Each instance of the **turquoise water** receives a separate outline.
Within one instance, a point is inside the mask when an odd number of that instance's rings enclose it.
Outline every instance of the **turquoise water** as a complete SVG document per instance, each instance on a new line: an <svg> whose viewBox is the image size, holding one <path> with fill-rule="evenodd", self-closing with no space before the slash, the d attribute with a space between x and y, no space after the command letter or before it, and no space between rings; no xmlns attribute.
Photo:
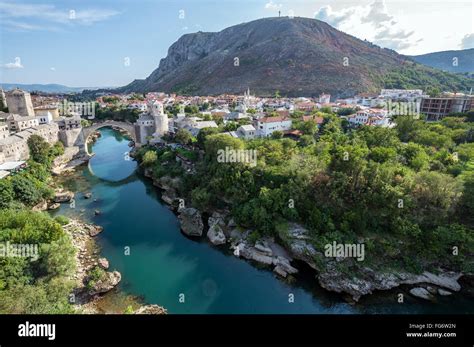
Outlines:
<svg viewBox="0 0 474 347"><path fill-rule="evenodd" d="M311 271L303 271L292 285L280 279L271 271L257 267L232 255L225 247L217 248L208 244L204 238L199 241L187 238L180 232L178 219L160 200L160 193L148 180L137 173L137 163L127 159L128 140L110 128L102 128L102 137L91 147L95 154L90 163L67 181L68 187L76 192L76 207L72 209L64 203L58 213L81 217L105 228L98 238L102 255L108 258L112 268L122 273L121 291L140 296L145 302L164 306L171 313L389 313L472 312L472 301L467 306L464 298L448 298L436 303L420 302L406 296L405 304L397 304L395 292L375 295L355 305L348 304L338 295L329 293L318 287ZM92 199L83 199L85 192L92 192ZM100 215L94 216L94 210L100 210ZM290 293L294 298L294 303L289 302ZM184 302L180 302L180 294L184 294ZM129 255L124 254L129 249Z"/></svg>

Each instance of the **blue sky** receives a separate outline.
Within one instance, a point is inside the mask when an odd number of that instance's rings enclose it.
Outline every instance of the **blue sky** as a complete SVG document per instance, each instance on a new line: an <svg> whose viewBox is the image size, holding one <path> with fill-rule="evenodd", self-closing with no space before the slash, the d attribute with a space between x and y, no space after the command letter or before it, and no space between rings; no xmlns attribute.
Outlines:
<svg viewBox="0 0 474 347"><path fill-rule="evenodd" d="M161 58L165 57L169 46L183 34L199 31L218 31L232 25L264 17L278 16L278 10L284 15L292 14L299 16L321 19L345 32L406 54L418 54L442 50L468 48L474 47L473 21L473 6L471 1L452 0L448 1L403 0L331 1L223 0L217 1L195 0L186 1L172 0L74 0L62 1L34 0L26 1L0 0L0 83L58 83L70 86L117 86L124 85L137 78L145 78L157 67Z"/></svg>

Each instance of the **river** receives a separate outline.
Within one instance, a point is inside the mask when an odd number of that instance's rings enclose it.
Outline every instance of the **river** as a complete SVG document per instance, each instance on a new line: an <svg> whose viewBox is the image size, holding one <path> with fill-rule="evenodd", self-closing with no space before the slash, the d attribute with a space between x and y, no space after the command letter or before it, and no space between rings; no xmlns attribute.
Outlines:
<svg viewBox="0 0 474 347"><path fill-rule="evenodd" d="M146 303L162 305L171 313L307 313L328 314L377 313L473 313L473 303L461 296L438 298L436 303L422 302L407 295L406 289L399 291L405 293L405 303L397 304L397 292L382 293L364 298L356 305L348 304L338 295L326 291L318 287L312 273L308 270L301 272L292 283L278 278L271 270L261 268L236 257L224 247L215 247L206 242L205 236L200 242L181 234L177 217L160 199L160 193L149 181L138 172L136 163L128 158L128 140L119 133L109 128L101 128L101 136L91 148L94 155L88 165L78 168L76 173L63 179L63 184L76 193L75 209L64 203L54 214L61 214L82 219L104 227L104 231L97 238L103 256L109 260L112 270L116 269L123 275L119 288L120 292L138 296ZM83 198L86 192L92 192L92 199ZM96 216L94 210L99 210L100 214Z"/></svg>

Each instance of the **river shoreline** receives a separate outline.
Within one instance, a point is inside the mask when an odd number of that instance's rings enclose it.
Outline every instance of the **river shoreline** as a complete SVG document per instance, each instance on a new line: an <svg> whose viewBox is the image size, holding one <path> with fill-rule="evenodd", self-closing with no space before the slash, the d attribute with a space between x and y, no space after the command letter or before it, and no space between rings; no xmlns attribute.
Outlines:
<svg viewBox="0 0 474 347"><path fill-rule="evenodd" d="M275 280L284 283L294 283L300 280L300 273L292 273L295 269L302 273L310 269L313 279L313 286L327 292L327 295L336 296L355 306L362 296L364 300L358 310L365 306L367 302L381 300L384 296L386 300L392 300L401 292L411 297L409 301L417 300L419 304L432 300L436 303L438 297L445 301L439 293L439 289L448 291L457 295L457 278L442 278L429 276L415 278L411 277L393 278L381 278L383 285L392 285L397 284L393 287L378 289L375 281L372 287L363 285L353 293L358 294L362 290L367 291L354 300L354 296L338 289L342 288L341 283L345 285L353 285L344 278L335 278L334 274L325 278L328 288L321 286L316 275L318 274L316 266L307 257L307 250L312 251L309 243L305 242L305 236L301 226L294 225L294 247L282 247L276 240L266 239L256 244L247 239L251 231L238 227L229 215L228 211L223 210L199 212L199 219L203 225L198 237L184 233L192 239L194 244L198 244L197 240L210 244L221 253L228 254L232 257L247 259L253 268L273 269ZM186 202L178 197L172 178L165 182L153 180L149 171L148 176L137 167L135 173L147 177L142 179L151 180L153 186L161 192L161 204L165 210L170 209L178 220L183 213L180 203L186 206ZM121 309L104 310L103 303L109 305L111 301L126 301L131 299L119 293L126 290L130 293L143 293L143 290L136 291L123 288L115 288L108 293L98 296L94 302L84 308L91 313L124 313L124 306L120 304ZM85 212L93 219L103 220L101 216L93 216L96 207L89 206L100 206L93 202L97 198L101 200L101 195L95 195L86 206L86 210L81 209L81 215ZM146 302L165 302L171 304L163 297L167 295L162 293L151 300L136 298L135 302L142 304ZM78 193L77 197L84 196L77 201L87 201L86 195L91 187L72 189ZM422 287L428 291L427 299L421 299L424 292L409 293L410 289ZM72 175L74 168L57 177L69 177L68 180L77 181ZM191 210L189 216L191 220L195 211ZM460 282L465 286L465 281L461 277ZM371 293L384 295L370 295L371 299L367 300ZM139 307L135 305L134 312L138 311ZM304 280L304 286L307 287L306 278ZM126 277L128 282L131 277ZM221 238L223 233L225 239ZM441 293L448 295L445 291ZM116 300L112 298L121 297ZM397 288L395 292L392 288Z"/></svg>
<svg viewBox="0 0 474 347"><path fill-rule="evenodd" d="M315 278L320 287L328 291L340 294L344 300L351 304L357 303L362 297L383 291L394 291L402 287L407 287L408 294L417 299L435 302L437 297L448 296L461 292L472 297L472 278L465 274L441 269L436 273L425 271L420 274L415 274L401 271L397 272L378 272L368 267L351 277L337 269L337 264L345 259L328 260L322 267L315 264L313 256L322 253L315 250L307 240L307 230L301 225L294 223L290 223L291 243L289 247L285 247L272 238L265 238L254 243L248 239L252 231L238 226L230 215L229 211L223 210L214 210L203 213L192 207L183 208L179 206L188 206L184 200L176 195L178 188L176 184L177 180L167 176L155 179L149 169L144 169L142 173L144 177L151 180L153 185L162 191L161 199L173 212L180 221L182 232L188 236L201 237L203 233L211 246L223 246L232 251L234 255L273 270L282 279L293 280L293 276L300 271L292 264L296 261L305 262L314 272ZM200 232L195 232L190 224L195 223ZM191 217L181 217L189 213ZM393 292L394 296L401 294ZM205 214L208 218L206 222Z"/></svg>
<svg viewBox="0 0 474 347"><path fill-rule="evenodd" d="M76 263L75 271L70 278L76 282L70 301L78 313L87 314L121 314L125 313L146 314L167 314L167 309L157 305L147 305L138 297L123 294L117 287L121 280L121 274L117 271L108 271L109 263L106 258L100 256L100 247L94 238L103 231L103 227L88 223L77 217L72 219L66 224L62 226L64 231L71 237L72 243L76 251L75 259ZM72 147L56 160L52 169L53 179L53 186L55 190L55 196L51 202L44 202L35 207L36 211L54 210L62 203L70 204L77 192L71 192L57 186L58 180L74 173L76 169L87 164L92 155L81 152L78 148ZM97 267L105 271L105 278L97 283L92 287L88 287L90 271ZM86 193L84 198L90 198L90 194ZM93 136L94 141L100 136Z"/></svg>

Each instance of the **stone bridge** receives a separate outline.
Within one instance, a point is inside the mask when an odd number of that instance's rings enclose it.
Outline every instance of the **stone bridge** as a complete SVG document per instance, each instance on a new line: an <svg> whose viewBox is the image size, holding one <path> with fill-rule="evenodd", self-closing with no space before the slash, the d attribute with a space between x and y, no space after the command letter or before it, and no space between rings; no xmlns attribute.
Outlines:
<svg viewBox="0 0 474 347"><path fill-rule="evenodd" d="M83 127L83 132L84 144L86 153L88 153L87 146L87 140L89 136L99 129L105 127L115 127L120 128L126 131L132 140L136 143L136 137L134 125L130 123L115 121L111 120L107 120L107 121L96 123L89 127Z"/></svg>

